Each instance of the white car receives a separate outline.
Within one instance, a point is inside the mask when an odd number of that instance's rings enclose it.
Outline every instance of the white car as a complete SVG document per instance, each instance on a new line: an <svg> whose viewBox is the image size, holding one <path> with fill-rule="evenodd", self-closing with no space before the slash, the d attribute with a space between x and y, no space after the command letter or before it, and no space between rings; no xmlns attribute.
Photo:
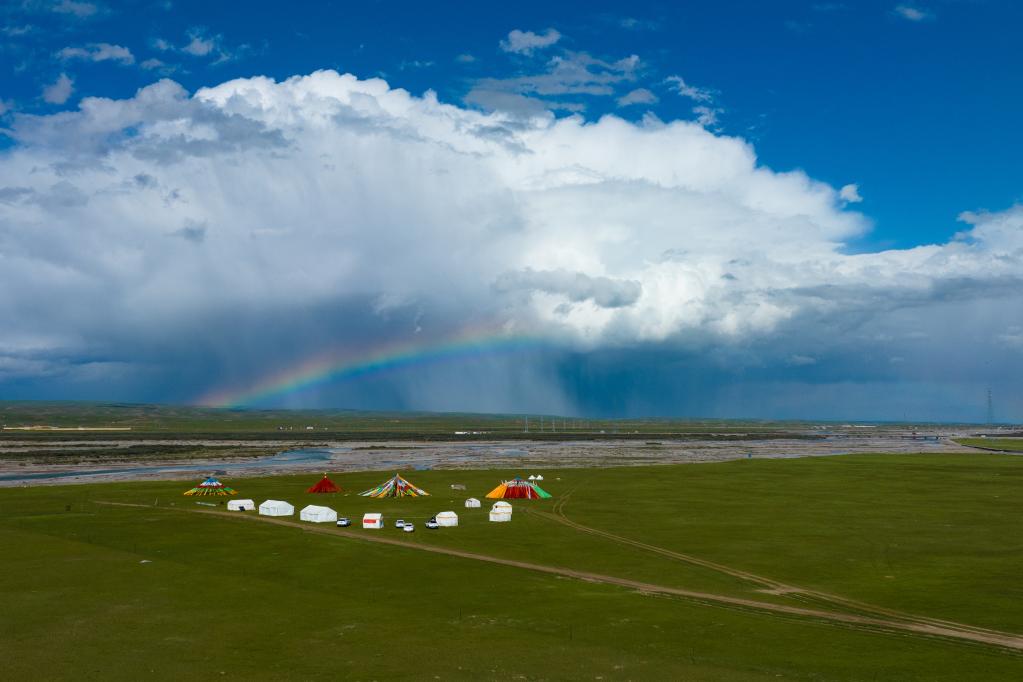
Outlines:
<svg viewBox="0 0 1023 682"><path fill-rule="evenodd" d="M342 517L337 520L336 525L339 527L350 527L351 523L350 519L346 517Z"/></svg>
<svg viewBox="0 0 1023 682"><path fill-rule="evenodd" d="M410 523L406 523L403 527L403 532L409 533L414 532L414 524Z"/></svg>
<svg viewBox="0 0 1023 682"><path fill-rule="evenodd" d="M406 523L403 519L397 519L395 523L395 527L400 529L405 527Z"/></svg>
<svg viewBox="0 0 1023 682"><path fill-rule="evenodd" d="M440 527L438 523L435 521L427 521L424 526L428 529L436 529Z"/></svg>

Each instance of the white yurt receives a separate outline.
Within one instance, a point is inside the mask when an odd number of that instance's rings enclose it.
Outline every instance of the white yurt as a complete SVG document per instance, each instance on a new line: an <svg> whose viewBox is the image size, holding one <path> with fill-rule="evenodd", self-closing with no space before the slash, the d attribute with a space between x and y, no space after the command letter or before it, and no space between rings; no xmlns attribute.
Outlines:
<svg viewBox="0 0 1023 682"><path fill-rule="evenodd" d="M290 516L294 514L294 506L285 501L268 499L259 505L259 514L269 516Z"/></svg>
<svg viewBox="0 0 1023 682"><path fill-rule="evenodd" d="M383 528L384 522L383 513L367 513L363 515L362 526L364 528L371 528L376 529Z"/></svg>
<svg viewBox="0 0 1023 682"><path fill-rule="evenodd" d="M337 512L327 507L315 505L308 505L301 510L300 515L300 520L318 523L332 523L337 521Z"/></svg>
<svg viewBox="0 0 1023 682"><path fill-rule="evenodd" d="M535 481L537 477L534 475L529 475L528 478L528 480Z"/></svg>
<svg viewBox="0 0 1023 682"><path fill-rule="evenodd" d="M493 504L491 511L499 511L499 512L511 514L513 510L511 504L507 502L503 501L498 501Z"/></svg>
<svg viewBox="0 0 1023 682"><path fill-rule="evenodd" d="M543 481L544 479L543 475L536 475L535 480L538 481Z"/></svg>
<svg viewBox="0 0 1023 682"><path fill-rule="evenodd" d="M511 522L512 515L510 511L492 509L489 514L489 521L494 522Z"/></svg>
<svg viewBox="0 0 1023 682"><path fill-rule="evenodd" d="M228 501L227 509L230 511L252 511L256 509L254 501L251 499L238 499Z"/></svg>
<svg viewBox="0 0 1023 682"><path fill-rule="evenodd" d="M473 498L468 498L465 502L465 508L480 508L481 506L480 500Z"/></svg>
<svg viewBox="0 0 1023 682"><path fill-rule="evenodd" d="M452 511L444 511L437 514L435 518L438 525L442 527L454 527L458 526L458 517L456 513Z"/></svg>

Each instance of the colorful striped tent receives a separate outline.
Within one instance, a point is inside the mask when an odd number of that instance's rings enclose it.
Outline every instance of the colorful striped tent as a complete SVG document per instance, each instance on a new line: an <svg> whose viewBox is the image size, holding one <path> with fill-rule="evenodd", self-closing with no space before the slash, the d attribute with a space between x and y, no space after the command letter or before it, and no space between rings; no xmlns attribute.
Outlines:
<svg viewBox="0 0 1023 682"><path fill-rule="evenodd" d="M211 476L197 486L183 493L186 496L222 496L235 495L238 493L233 489L226 486L213 476Z"/></svg>
<svg viewBox="0 0 1023 682"><path fill-rule="evenodd" d="M323 478L314 485L307 489L307 493L337 493L342 491L324 472Z"/></svg>
<svg viewBox="0 0 1023 682"><path fill-rule="evenodd" d="M430 494L417 487L396 473L393 477L376 487L361 493L359 495L376 498L415 496L426 496Z"/></svg>
<svg viewBox="0 0 1023 682"><path fill-rule="evenodd" d="M505 481L485 496L488 498L493 499L548 499L553 496L541 488L533 481L528 481L517 477L509 481Z"/></svg>

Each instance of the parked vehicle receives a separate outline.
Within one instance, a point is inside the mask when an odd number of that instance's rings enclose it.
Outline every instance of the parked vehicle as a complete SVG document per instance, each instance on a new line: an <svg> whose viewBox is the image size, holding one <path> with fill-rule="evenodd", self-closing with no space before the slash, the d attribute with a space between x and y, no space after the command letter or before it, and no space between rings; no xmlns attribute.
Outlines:
<svg viewBox="0 0 1023 682"><path fill-rule="evenodd" d="M398 519L395 523L395 527L400 529L404 527L406 522L402 519Z"/></svg>
<svg viewBox="0 0 1023 682"><path fill-rule="evenodd" d="M350 519L346 517L340 517L335 524L339 527L350 527L351 523Z"/></svg>
<svg viewBox="0 0 1023 682"><path fill-rule="evenodd" d="M414 524L412 523L407 523L402 527L403 532L409 533L414 532Z"/></svg>
<svg viewBox="0 0 1023 682"><path fill-rule="evenodd" d="M428 529L436 529L440 527L438 523L432 520L425 523L425 527Z"/></svg>

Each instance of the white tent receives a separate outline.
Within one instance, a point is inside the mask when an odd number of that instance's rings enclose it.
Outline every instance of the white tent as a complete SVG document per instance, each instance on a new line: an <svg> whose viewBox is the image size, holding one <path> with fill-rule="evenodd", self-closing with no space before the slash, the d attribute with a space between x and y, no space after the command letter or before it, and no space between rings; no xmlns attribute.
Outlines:
<svg viewBox="0 0 1023 682"><path fill-rule="evenodd" d="M544 479L543 475L536 475L536 476L535 480L540 481L544 480Z"/></svg>
<svg viewBox="0 0 1023 682"><path fill-rule="evenodd" d="M456 513L452 511L439 512L435 517L438 525L444 527L454 527L458 526L458 517Z"/></svg>
<svg viewBox="0 0 1023 682"><path fill-rule="evenodd" d="M362 524L363 528L372 528L376 529L383 528L384 524L384 519L382 513L364 513Z"/></svg>
<svg viewBox="0 0 1023 682"><path fill-rule="evenodd" d="M510 522L512 517L512 513L508 511L492 509L489 514L489 520L492 522Z"/></svg>
<svg viewBox="0 0 1023 682"><path fill-rule="evenodd" d="M327 507L314 505L308 505L301 510L300 515L300 520L318 523L329 523L336 522L338 517L336 511Z"/></svg>
<svg viewBox="0 0 1023 682"><path fill-rule="evenodd" d="M528 478L528 480L535 481L537 477L534 475L530 475Z"/></svg>
<svg viewBox="0 0 1023 682"><path fill-rule="evenodd" d="M285 501L269 499L263 502L259 507L259 514L269 516L290 516L294 514L294 506Z"/></svg>
<svg viewBox="0 0 1023 682"><path fill-rule="evenodd" d="M503 501L499 501L494 503L492 507L491 511L504 513L511 514L513 510L511 504L507 502Z"/></svg>
<svg viewBox="0 0 1023 682"><path fill-rule="evenodd" d="M465 508L480 508L481 504L479 499L474 498L468 498L465 502Z"/></svg>
<svg viewBox="0 0 1023 682"><path fill-rule="evenodd" d="M228 501L227 509L230 511L251 511L256 509L253 499L237 499Z"/></svg>

